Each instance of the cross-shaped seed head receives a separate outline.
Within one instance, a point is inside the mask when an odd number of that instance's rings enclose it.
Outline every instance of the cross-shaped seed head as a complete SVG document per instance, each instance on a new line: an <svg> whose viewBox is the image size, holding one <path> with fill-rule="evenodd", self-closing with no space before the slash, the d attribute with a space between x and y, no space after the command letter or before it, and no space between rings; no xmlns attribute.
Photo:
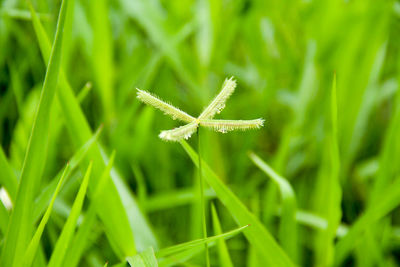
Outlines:
<svg viewBox="0 0 400 267"><path fill-rule="evenodd" d="M168 141L177 141L190 138L193 133L196 132L199 126L207 127L219 132L225 133L229 131L238 130L258 129L262 127L264 122L264 119L244 120L223 120L213 119L214 116L222 111L228 98L232 95L236 86L236 81L231 77L230 79L226 79L220 92L196 119L185 112L162 100L156 96L137 88L137 98L144 103L152 106L164 112L164 114L170 115L174 120L177 119L187 123L186 125L170 130L162 131L159 136L162 139Z"/></svg>

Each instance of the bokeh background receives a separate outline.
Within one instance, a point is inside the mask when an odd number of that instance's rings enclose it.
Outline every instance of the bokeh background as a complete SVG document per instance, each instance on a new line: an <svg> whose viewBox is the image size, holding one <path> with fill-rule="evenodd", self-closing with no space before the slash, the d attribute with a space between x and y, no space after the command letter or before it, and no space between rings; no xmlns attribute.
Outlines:
<svg viewBox="0 0 400 267"><path fill-rule="evenodd" d="M324 223L341 223L339 236L327 245L335 251L337 245L356 224L360 225L349 238L353 248L336 265L381 266L395 266L399 264L400 235L398 205L400 194L394 193L391 199L384 198L400 174L400 106L398 88L399 69L400 3L396 1L342 0L325 1L227 0L138 0L100 1L74 0L73 16L68 17L62 58L65 74L93 131L104 125L99 140L106 154L116 151L114 167L122 179L124 188L135 196L134 209L146 220L137 223L150 231L137 228L146 238L134 238L139 251L151 245L158 249L202 237L196 190L197 173L194 165L179 143L167 143L158 138L159 131L182 125L159 112L142 104L136 98L137 87L154 93L196 117L218 92L225 78L234 76L239 85L218 119L242 119L265 118L265 126L259 130L224 134L203 130L202 157L219 177L260 220L279 243L281 197L275 184L249 158L249 151L253 151L291 184L296 196L298 217L295 262L304 266L323 266L317 255L327 249L319 240ZM18 177L21 169L47 65L42 58L27 3L19 0L1 0L0 8L0 143L9 164ZM45 187L79 147L71 135L69 120L57 99L54 104L47 156L41 189ZM69 212L84 170L77 169L61 192L42 239L42 259L48 258ZM97 266L105 262L118 263L119 257L105 234L102 221L97 217L80 262L81 266ZM260 266L257 255L242 234L226 242L234 266ZM333 175L326 163L333 141L329 139L333 80L336 72L337 83L337 132L340 168ZM54 35L60 1L31 0L51 40ZM208 203L215 205L224 232L239 226L221 203L213 190L207 188ZM182 265L203 267L204 261L201 253L190 258ZM220 266L218 250L210 248L212 265ZM360 217L376 205L385 201L390 208L379 206L371 216ZM213 234L211 209L207 210L209 234ZM341 210L339 217L330 217L330 210ZM197 143L195 134L188 142L195 148Z"/></svg>

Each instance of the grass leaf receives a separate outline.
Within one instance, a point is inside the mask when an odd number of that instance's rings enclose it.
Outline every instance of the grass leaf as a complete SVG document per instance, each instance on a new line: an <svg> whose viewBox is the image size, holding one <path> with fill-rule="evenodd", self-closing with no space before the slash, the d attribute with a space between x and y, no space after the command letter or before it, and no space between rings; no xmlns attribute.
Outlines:
<svg viewBox="0 0 400 267"><path fill-rule="evenodd" d="M90 164L87 170L80 187L72 207L68 218L66 222L58 239L50 259L48 266L51 267L57 267L62 265L64 258L66 252L70 244L76 225L79 215L80 215L86 193L92 169L92 164Z"/></svg>
<svg viewBox="0 0 400 267"><path fill-rule="evenodd" d="M224 240L220 238L217 242L219 258L220 260L220 266L230 267L234 266L230 257L228 249L226 244ZM215 206L216 205L211 204L212 214L212 218L214 230L215 235L219 235L223 233L221 227L221 226Z"/></svg>
<svg viewBox="0 0 400 267"><path fill-rule="evenodd" d="M23 259L19 256L23 254L30 239L33 225L31 218L32 206L36 191L41 182L41 178L46 161L46 147L48 142L49 130L50 113L54 97L56 93L57 83L61 65L61 59L63 36L63 31L67 9L68 0L64 0L61 5L54 42L52 48L38 107L36 113L33 126L26 153L15 202L14 210L11 216L9 226L1 256L0 265L5 266L9 266L20 265L17 263Z"/></svg>
<svg viewBox="0 0 400 267"><path fill-rule="evenodd" d="M278 186L281 196L282 201L281 218L280 226L279 231L279 238L281 242L283 247L286 251L292 258L295 261L297 261L298 254L297 249L297 226L296 219L297 203L295 194L293 189L289 182L274 171L272 168L253 152L249 152L249 156L256 166L260 168L267 176L271 178L274 183Z"/></svg>
<svg viewBox="0 0 400 267"><path fill-rule="evenodd" d="M36 254L37 249L39 245L40 240L45 227L50 217L55 200L67 175L69 169L69 165L67 165L62 173L61 177L58 182L55 190L53 194L52 198L42 219L31 241L29 245L25 254L23 262L23 266L31 266L33 261Z"/></svg>
<svg viewBox="0 0 400 267"><path fill-rule="evenodd" d="M157 267L158 265L157 260L152 247L149 247L149 248L142 252L131 257L127 257L127 260L130 266L135 267Z"/></svg>
<svg viewBox="0 0 400 267"><path fill-rule="evenodd" d="M251 224L251 228L246 231L245 235L249 241L255 248L263 259L264 263L270 266L293 266L292 262L284 251L276 242L269 232L262 224L233 193L216 175L203 160L203 177L216 193L218 198L229 211L238 224ZM197 155L194 151L185 141L181 141L181 144L196 166L198 161ZM266 251L270 252L267 254L264 252Z"/></svg>

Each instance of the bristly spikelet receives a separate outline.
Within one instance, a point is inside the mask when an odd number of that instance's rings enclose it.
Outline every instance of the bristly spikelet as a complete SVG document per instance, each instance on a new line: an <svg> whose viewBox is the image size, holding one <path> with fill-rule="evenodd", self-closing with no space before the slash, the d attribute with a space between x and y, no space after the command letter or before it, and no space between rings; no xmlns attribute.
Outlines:
<svg viewBox="0 0 400 267"><path fill-rule="evenodd" d="M143 90L141 90L137 88L137 98L143 102L144 103L152 106L164 112L164 114L170 115L174 120L177 119L189 123L195 121L195 118L186 113L179 109L163 101L157 97Z"/></svg>
<svg viewBox="0 0 400 267"><path fill-rule="evenodd" d="M212 128L214 130L220 132L225 133L229 131L240 130L245 131L243 130L254 129L258 129L262 127L264 123L264 119L255 119L253 120L201 120L200 123L201 126Z"/></svg>
<svg viewBox="0 0 400 267"><path fill-rule="evenodd" d="M159 137L164 140L169 141L178 141L182 139L186 139L190 138L192 134L196 131L198 126L198 122L195 121L188 124L171 130L163 131L159 134Z"/></svg>
<svg viewBox="0 0 400 267"><path fill-rule="evenodd" d="M220 113L225 106L227 99L231 96L235 89L236 85L236 81L235 81L232 76L230 79L226 79L220 92L213 100L207 108L202 112L198 118L200 120L207 119L211 119L216 115L214 114Z"/></svg>
<svg viewBox="0 0 400 267"><path fill-rule="evenodd" d="M178 141L190 138L193 133L196 132L199 126L207 127L219 132L225 133L229 131L239 130L258 129L262 127L264 123L264 119L244 120L216 120L212 119L216 113L220 113L225 106L225 103L235 90L236 82L232 76L230 79L226 79L219 94L215 97L208 107L202 112L198 118L195 118L175 107L161 100L157 97L145 91L138 89L137 98L143 102L156 108L161 110L166 114L171 115L174 119L178 119L188 123L188 124L171 130L163 131L159 134L160 138L167 141Z"/></svg>

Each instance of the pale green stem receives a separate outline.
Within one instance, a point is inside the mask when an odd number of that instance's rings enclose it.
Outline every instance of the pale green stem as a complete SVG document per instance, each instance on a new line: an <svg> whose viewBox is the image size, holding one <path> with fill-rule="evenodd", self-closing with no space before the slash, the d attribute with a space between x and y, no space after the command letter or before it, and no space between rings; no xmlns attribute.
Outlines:
<svg viewBox="0 0 400 267"><path fill-rule="evenodd" d="M200 128L199 126L197 130L198 142L198 161L199 177L199 181L200 199L201 213L203 233L203 238L206 239L207 237L206 212L205 214L206 206L206 204L204 194L204 181L202 175L201 153ZM209 267L210 265L210 261L209 256L208 245L206 242L205 245L206 266Z"/></svg>

